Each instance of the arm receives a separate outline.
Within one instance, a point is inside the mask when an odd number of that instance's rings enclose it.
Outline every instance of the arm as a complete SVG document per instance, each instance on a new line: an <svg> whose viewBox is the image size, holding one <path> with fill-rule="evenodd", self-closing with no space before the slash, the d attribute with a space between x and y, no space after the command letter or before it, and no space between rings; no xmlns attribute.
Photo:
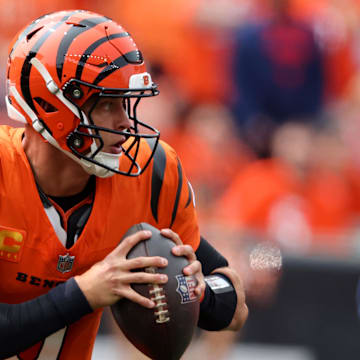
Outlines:
<svg viewBox="0 0 360 360"><path fill-rule="evenodd" d="M162 267L167 265L167 260L159 257L147 257L127 260L126 256L130 249L139 242L150 237L151 232L140 231L122 240L118 246L101 261L92 266L89 270L82 274L73 278L51 290L46 294L19 304L0 304L0 359L7 358L25 350L58 330L77 321L94 310L114 303L124 297L136 302L145 307L152 308L155 304L150 299L143 297L131 288L130 283L163 283L167 281L166 275L152 274L141 272L133 272L132 270L151 266Z"/></svg>
<svg viewBox="0 0 360 360"><path fill-rule="evenodd" d="M248 309L245 302L245 293L243 284L238 274L235 270L228 266L228 261L213 247L202 237L200 245L196 252L196 256L203 266L203 272L205 276L206 286L205 295L201 307L199 326L207 330L228 330L239 331L243 326L248 316ZM211 285L214 281L221 285L221 289L217 290Z"/></svg>
<svg viewBox="0 0 360 360"><path fill-rule="evenodd" d="M60 329L78 320L83 316L93 311L83 294L79 288L75 280L72 278L65 283L58 286L50 291L46 294L31 300L18 304L0 304L0 337L1 341L0 354L1 359L9 357L22 351Z"/></svg>
<svg viewBox="0 0 360 360"><path fill-rule="evenodd" d="M222 267L224 268L219 268L214 271L216 273L224 274L231 282L235 291L236 295L237 301L234 313L232 319L230 323L224 330L230 330L237 331L241 329L244 325L247 319L248 315L248 310L247 306L245 302L245 293L242 281L237 272L233 269L229 267Z"/></svg>
<svg viewBox="0 0 360 360"><path fill-rule="evenodd" d="M174 255L179 256L186 256L190 263L183 271L185 275L192 275L196 277L198 285L195 291L198 296L203 296L200 308L200 315L198 325L201 328L212 331L227 330L239 331L243 326L248 316L248 309L245 302L245 291L241 279L235 270L229 267L226 259L202 237L199 247L195 253L191 246L182 244L180 237L170 229L164 229L160 232L165 236L172 239L178 246L173 248ZM213 281L214 277L221 282L221 288L219 292L210 285Z"/></svg>

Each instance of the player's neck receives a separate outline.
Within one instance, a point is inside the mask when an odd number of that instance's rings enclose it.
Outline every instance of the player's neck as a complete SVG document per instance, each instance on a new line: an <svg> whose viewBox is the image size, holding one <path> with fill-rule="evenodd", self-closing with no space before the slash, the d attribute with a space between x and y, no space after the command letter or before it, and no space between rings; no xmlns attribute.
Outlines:
<svg viewBox="0 0 360 360"><path fill-rule="evenodd" d="M82 191L85 187L89 179L90 175L86 173L82 167L50 144L44 141L31 129L27 128L25 132L25 136L23 140L23 147L34 173L37 183L47 195L63 197L73 195Z"/></svg>

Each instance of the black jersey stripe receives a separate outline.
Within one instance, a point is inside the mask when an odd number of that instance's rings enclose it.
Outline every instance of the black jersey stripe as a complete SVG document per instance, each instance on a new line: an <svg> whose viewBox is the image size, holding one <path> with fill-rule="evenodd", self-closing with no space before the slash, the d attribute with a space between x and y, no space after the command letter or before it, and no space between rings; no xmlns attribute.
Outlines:
<svg viewBox="0 0 360 360"><path fill-rule="evenodd" d="M81 80L81 76L85 65L89 57L96 49L97 48L105 42L113 39L118 38L129 36L129 32L121 32L123 33L118 33L109 35L99 39L89 46L82 55L77 66L75 78Z"/></svg>
<svg viewBox="0 0 360 360"><path fill-rule="evenodd" d="M166 156L165 151L162 145L159 142L157 148L153 157L153 167L152 171L151 192L151 210L154 218L158 223L158 209L159 199L164 177L166 164ZM156 143L156 139L146 139L152 151Z"/></svg>
<svg viewBox="0 0 360 360"><path fill-rule="evenodd" d="M175 220L177 213L180 197L182 186L183 181L183 177L182 168L179 159L177 159L178 180L178 184L175 201L174 204L172 215L170 226L170 228L171 228Z"/></svg>
<svg viewBox="0 0 360 360"><path fill-rule="evenodd" d="M30 89L29 79L32 66L31 62L30 64L31 59L35 57L40 48L52 33L52 30L56 29L60 26L69 18L74 14L80 11L77 10L70 13L65 16L57 23L50 29L45 33L42 36L35 44L27 56L24 62L21 73L21 90L24 98L27 103L32 109L36 114L37 112L35 107L31 96Z"/></svg>
<svg viewBox="0 0 360 360"><path fill-rule="evenodd" d="M188 184L188 190L189 194L188 199L185 205L185 208L187 208L191 202L192 200L192 191L190 183L188 181L187 186Z"/></svg>
<svg viewBox="0 0 360 360"><path fill-rule="evenodd" d="M56 61L57 74L60 81L61 81L63 70L65 55L74 39L81 34L104 22L110 21L109 17L98 17L96 18L91 18L85 19L79 22L79 26L74 26L70 28L61 41L58 50L57 54Z"/></svg>
<svg viewBox="0 0 360 360"><path fill-rule="evenodd" d="M125 54L124 56L121 56L116 59L99 74L96 78L93 85L97 85L104 79L115 71L129 64L128 60L125 58L130 58L135 55L138 54L138 50L136 50Z"/></svg>
<svg viewBox="0 0 360 360"><path fill-rule="evenodd" d="M32 346L32 347L34 351L37 347L37 351L36 354L33 359L36 360L37 360L43 348L44 344L46 340L45 338L44 340L42 340L36 344ZM16 354L16 356L18 359L19 360L27 360L23 357L22 353L18 353L20 354Z"/></svg>

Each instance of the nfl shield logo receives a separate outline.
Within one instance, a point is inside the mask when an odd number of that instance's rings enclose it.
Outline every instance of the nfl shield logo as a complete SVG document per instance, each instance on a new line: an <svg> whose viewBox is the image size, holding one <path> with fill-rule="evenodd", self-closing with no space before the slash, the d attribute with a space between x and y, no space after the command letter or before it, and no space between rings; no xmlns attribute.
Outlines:
<svg viewBox="0 0 360 360"><path fill-rule="evenodd" d="M57 270L61 272L62 273L70 272L72 269L74 261L75 256L70 256L68 252L66 255L59 255L59 258L57 266Z"/></svg>
<svg viewBox="0 0 360 360"><path fill-rule="evenodd" d="M189 303L190 302L194 301L198 298L197 297L195 293L195 287L196 289L197 282L193 276L176 275L176 277L178 285L176 291L177 292L178 292L181 297L181 304Z"/></svg>

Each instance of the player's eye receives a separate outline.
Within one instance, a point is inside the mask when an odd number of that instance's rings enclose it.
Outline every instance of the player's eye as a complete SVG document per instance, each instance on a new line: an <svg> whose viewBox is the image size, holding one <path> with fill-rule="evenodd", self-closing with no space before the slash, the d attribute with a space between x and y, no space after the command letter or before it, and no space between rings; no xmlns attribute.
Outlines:
<svg viewBox="0 0 360 360"><path fill-rule="evenodd" d="M104 100L106 101L102 101L99 105L99 108L104 111L111 111L113 107L113 105L112 101L108 100Z"/></svg>

